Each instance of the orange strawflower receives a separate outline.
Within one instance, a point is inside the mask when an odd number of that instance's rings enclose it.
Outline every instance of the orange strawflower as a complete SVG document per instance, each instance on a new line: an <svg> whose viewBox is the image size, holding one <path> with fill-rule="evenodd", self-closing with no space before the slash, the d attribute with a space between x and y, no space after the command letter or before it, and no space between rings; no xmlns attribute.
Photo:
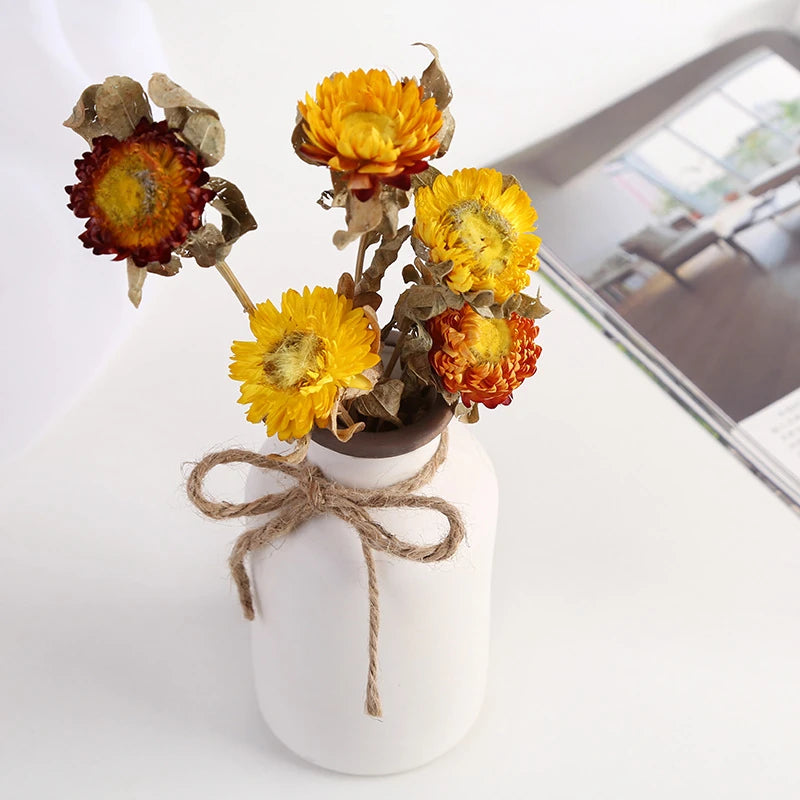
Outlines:
<svg viewBox="0 0 800 800"><path fill-rule="evenodd" d="M428 321L426 327L433 340L429 355L430 363L448 392L459 394L464 405L468 407L473 403L480 403L490 408L511 403L513 391L527 378L535 374L541 347L534 341L540 330L534 321L513 313L509 319L484 318L466 303L461 309L450 309Z"/></svg>
<svg viewBox="0 0 800 800"><path fill-rule="evenodd" d="M410 176L427 168L426 160L438 152L440 142L435 138L442 125L442 116L433 98L422 100L422 89L414 78L393 83L386 71L373 69L366 72L360 69L348 74L336 73L317 86L314 99L308 93L298 104L306 140L298 148L308 159L346 176L349 188L362 202L372 196L380 182L406 190L410 189Z"/></svg>

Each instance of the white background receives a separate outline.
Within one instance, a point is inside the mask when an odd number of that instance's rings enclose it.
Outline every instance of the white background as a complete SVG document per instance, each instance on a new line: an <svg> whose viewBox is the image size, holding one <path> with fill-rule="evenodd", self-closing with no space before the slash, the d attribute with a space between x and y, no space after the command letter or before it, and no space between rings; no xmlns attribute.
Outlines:
<svg viewBox="0 0 800 800"><path fill-rule="evenodd" d="M286 752L263 726L254 705L247 635L224 564L237 528L201 520L183 496L181 464L217 446L259 444L260 429L245 422L236 385L226 377L230 340L247 336L246 319L215 273L189 265L173 280L148 279L138 314L128 311L123 267L83 249L75 237L82 227L63 206L82 140L59 126L85 85L120 71L142 80L167 64L172 77L219 110L228 135L228 154L212 172L240 184L261 227L235 247L230 262L257 301L305 283L331 283L355 255L335 252L329 238L342 220L314 205L326 174L295 159L289 143L296 99L329 72L373 65L417 75L428 61L414 40L436 43L455 91L456 139L441 169L485 164L523 148L738 32L792 22L795 3L610 2L478 3L285 3L276 8L242 2L161 2L148 9L139 3L35 2L25 6L3 1L4 110L14 121L2 129L6 257L0 265L4 466L0 473L0 788L12 798L234 798L293 797L794 798L800 789L800 536L797 518L547 285L544 300L554 311L542 324L541 370L506 407L487 414L475 431L494 459L503 490L495 582L491 675L486 708L476 728L453 753L416 772L384 779L353 779L310 768ZM235 497L243 475L220 480L218 490Z"/></svg>

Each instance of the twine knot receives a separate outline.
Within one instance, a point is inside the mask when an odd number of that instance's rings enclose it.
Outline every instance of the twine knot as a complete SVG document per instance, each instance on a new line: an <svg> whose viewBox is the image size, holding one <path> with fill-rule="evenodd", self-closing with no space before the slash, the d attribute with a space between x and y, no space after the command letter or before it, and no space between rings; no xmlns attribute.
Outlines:
<svg viewBox="0 0 800 800"><path fill-rule="evenodd" d="M298 487L303 494L307 502L312 509L318 513L322 513L324 511L327 499L321 471L318 468L309 466L304 469L299 470L298 481Z"/></svg>
<svg viewBox="0 0 800 800"><path fill-rule="evenodd" d="M332 513L353 527L360 538L368 576L369 614L369 659L365 710L371 716L379 718L382 714L377 682L377 649L379 622L379 596L373 549L413 561L428 563L449 559L455 552L466 534L459 510L442 498L416 495L415 491L428 483L447 457L448 433L445 428L437 449L431 459L413 477L382 489L353 489L327 479L317 466L306 464L294 466L251 451L233 449L209 454L193 467L187 482L187 495L203 514L214 519L224 519L257 516L277 511L268 521L241 534L234 544L229 560L230 569L238 590L241 605L246 619L255 619L250 581L245 565L246 554L290 533L304 522L322 513ZM257 468L281 472L294 478L297 483L289 489L240 504L212 501L204 495L203 486L205 478L214 467L234 463L245 463ZM369 516L366 508L425 508L442 514L448 520L449 530L443 540L431 545L415 545L400 540Z"/></svg>

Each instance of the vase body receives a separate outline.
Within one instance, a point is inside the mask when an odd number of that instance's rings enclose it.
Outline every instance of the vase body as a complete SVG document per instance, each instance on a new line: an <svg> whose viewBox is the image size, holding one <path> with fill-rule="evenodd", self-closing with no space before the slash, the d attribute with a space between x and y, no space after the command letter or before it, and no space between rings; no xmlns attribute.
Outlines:
<svg viewBox="0 0 800 800"><path fill-rule="evenodd" d="M467 534L453 558L435 563L421 563L374 551L379 595L378 683L383 707L382 720L365 714L369 611L367 570L358 534L350 525L327 513L313 518L273 545L251 554L251 567L256 615L251 625L255 686L262 715L275 736L302 758L328 769L354 774L386 774L416 768L450 749L466 734L479 713L484 695L488 663L491 570L496 528L498 494L496 478L488 456L465 425L455 422L449 425L449 456L429 484L417 493L441 497L460 509ZM436 451L441 436L409 452L386 458L352 457L311 442L308 460L321 468L327 478L355 488L382 488L415 475ZM413 544L433 544L447 535L447 524L442 516L428 509L371 509L371 516L397 538ZM252 471L247 482L247 499L286 488L286 479L274 477L275 473Z"/></svg>

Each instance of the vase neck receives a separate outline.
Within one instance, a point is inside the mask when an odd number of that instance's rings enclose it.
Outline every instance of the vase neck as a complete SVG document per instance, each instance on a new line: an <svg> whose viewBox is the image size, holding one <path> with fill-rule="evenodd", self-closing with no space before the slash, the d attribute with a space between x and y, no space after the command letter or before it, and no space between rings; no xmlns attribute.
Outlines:
<svg viewBox="0 0 800 800"><path fill-rule="evenodd" d="M441 438L439 434L431 441L414 450L404 454L386 458L371 458L355 457L339 453L321 446L312 440L310 444L308 455L309 462L319 467L328 479L352 488L375 489L384 488L412 477L429 461L436 451Z"/></svg>

